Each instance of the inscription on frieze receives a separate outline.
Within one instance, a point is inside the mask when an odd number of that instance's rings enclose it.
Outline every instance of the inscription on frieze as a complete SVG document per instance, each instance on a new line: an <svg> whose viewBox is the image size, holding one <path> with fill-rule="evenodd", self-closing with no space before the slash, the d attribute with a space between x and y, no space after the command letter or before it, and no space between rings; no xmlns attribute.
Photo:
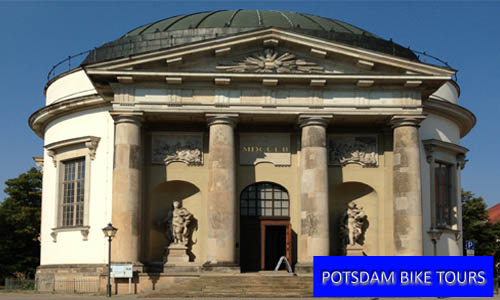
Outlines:
<svg viewBox="0 0 500 300"><path fill-rule="evenodd" d="M202 134L195 133L177 134L172 133L170 134L154 134L152 137L152 163L159 164L168 164L172 162L183 162L189 165L203 165L203 138Z"/></svg>
<svg viewBox="0 0 500 300"><path fill-rule="evenodd" d="M240 133L240 147L239 151L240 163L242 165L255 165L264 162L270 162L277 166L288 166L291 164L290 151L290 134L272 133L265 134L259 133Z"/></svg>
<svg viewBox="0 0 500 300"><path fill-rule="evenodd" d="M328 138L328 157L329 165L338 166L344 166L348 164L358 164L364 167L378 167L377 137L374 135L361 135L357 136L353 135L330 135Z"/></svg>

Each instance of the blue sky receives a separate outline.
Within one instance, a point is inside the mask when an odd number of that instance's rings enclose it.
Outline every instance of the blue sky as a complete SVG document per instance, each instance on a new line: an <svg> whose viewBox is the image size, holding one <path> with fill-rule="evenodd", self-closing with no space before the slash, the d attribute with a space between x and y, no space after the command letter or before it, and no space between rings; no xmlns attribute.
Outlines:
<svg viewBox="0 0 500 300"><path fill-rule="evenodd" d="M500 161L492 155L500 148L500 95L499 91L500 83L500 2L495 1L483 2L422 1L418 2L342 1L184 1L162 1L122 2L115 1L85 2L70 1L34 2L0 2L0 86L1 90L0 129L0 191L4 189L5 180L12 178L34 166L32 157L42 155L42 140L32 132L27 123L29 116L44 105L44 89L47 74L52 66L67 56L87 50L117 38L135 27L154 21L176 15L201 11L223 9L271 9L304 12L341 20L360 27L386 39L391 38L399 44L429 53L446 61L454 68L459 70L458 81L461 88L460 104L473 112L478 120L476 127L462 141L462 145L470 149L468 156L469 162L463 172L462 183L464 188L484 197L489 206L500 202L497 188L500 183ZM0 202L5 195L0 192Z"/></svg>

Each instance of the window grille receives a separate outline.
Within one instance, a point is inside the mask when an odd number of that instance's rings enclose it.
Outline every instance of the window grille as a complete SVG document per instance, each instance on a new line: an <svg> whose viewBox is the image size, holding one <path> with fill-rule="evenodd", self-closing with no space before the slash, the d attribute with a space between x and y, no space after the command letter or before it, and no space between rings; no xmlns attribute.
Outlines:
<svg viewBox="0 0 500 300"><path fill-rule="evenodd" d="M285 188L276 184L265 182L263 183L257 183L249 186L242 191L240 199L240 210L241 216L255 216L278 217L289 217L289 195Z"/></svg>
<svg viewBox="0 0 500 300"><path fill-rule="evenodd" d="M451 166L447 164L436 162L435 169L435 190L436 220L436 224L438 228L450 228L452 224L452 213L451 190L451 169L450 171Z"/></svg>
<svg viewBox="0 0 500 300"><path fill-rule="evenodd" d="M62 204L62 227L83 226L84 214L85 184L85 158L77 158L79 159L70 160L63 162L64 169L62 185L63 195Z"/></svg>

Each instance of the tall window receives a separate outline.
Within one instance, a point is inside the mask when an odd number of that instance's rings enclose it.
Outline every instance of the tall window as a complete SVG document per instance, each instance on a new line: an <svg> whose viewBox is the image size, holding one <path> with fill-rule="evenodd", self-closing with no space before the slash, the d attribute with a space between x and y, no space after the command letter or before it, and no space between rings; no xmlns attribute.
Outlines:
<svg viewBox="0 0 500 300"><path fill-rule="evenodd" d="M447 164L436 162L435 167L435 189L436 219L436 224L438 228L450 228L452 224L452 213L451 190L451 182L450 178L451 170L450 171L451 166Z"/></svg>
<svg viewBox="0 0 500 300"><path fill-rule="evenodd" d="M85 175L85 157L72 160L64 161L63 164L64 168L62 186L62 193L63 197L61 205L62 211L62 227L82 226L84 222Z"/></svg>
<svg viewBox="0 0 500 300"><path fill-rule="evenodd" d="M276 217L289 216L289 195L285 188L276 184L266 182L261 183L256 183L245 188L241 194L240 201L240 210L241 216L265 216Z"/></svg>

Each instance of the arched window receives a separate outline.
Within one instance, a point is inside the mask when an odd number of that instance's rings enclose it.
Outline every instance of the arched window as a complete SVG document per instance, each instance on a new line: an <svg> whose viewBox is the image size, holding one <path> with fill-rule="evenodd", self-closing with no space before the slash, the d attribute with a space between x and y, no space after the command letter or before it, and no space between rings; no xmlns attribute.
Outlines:
<svg viewBox="0 0 500 300"><path fill-rule="evenodd" d="M240 197L240 212L241 216L257 216L280 217L289 217L289 196L287 190L281 186L270 182L262 182L250 185L243 190Z"/></svg>

